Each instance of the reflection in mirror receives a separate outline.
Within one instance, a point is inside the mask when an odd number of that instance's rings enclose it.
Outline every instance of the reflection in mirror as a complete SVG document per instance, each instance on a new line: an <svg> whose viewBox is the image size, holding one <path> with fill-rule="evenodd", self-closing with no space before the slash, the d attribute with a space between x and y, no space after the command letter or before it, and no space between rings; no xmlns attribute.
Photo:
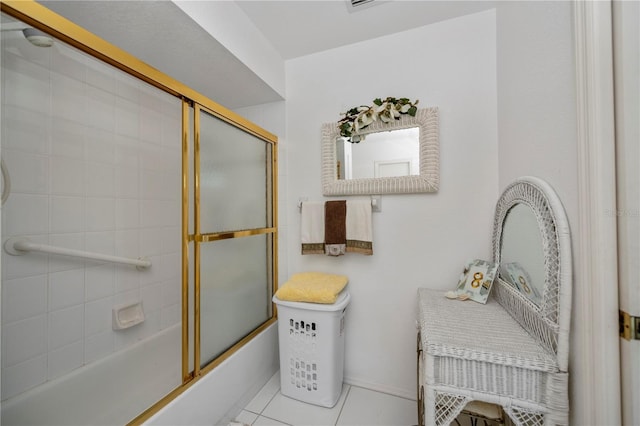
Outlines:
<svg viewBox="0 0 640 426"><path fill-rule="evenodd" d="M346 137L338 137L336 141L336 150L338 179L350 179L419 175L419 128L415 127L385 132L373 133L363 136L359 143L350 143Z"/></svg>
<svg viewBox="0 0 640 426"><path fill-rule="evenodd" d="M360 143L349 143L340 137L338 123L324 123L322 127L322 173L323 195L327 196L367 194L392 194L434 192L438 191L439 175L439 116L437 107L418 109L416 116L403 115L398 119L388 123L376 120L351 138L360 139Z"/></svg>
<svg viewBox="0 0 640 426"><path fill-rule="evenodd" d="M542 300L545 282L545 272L543 244L536 216L531 208L527 204L519 203L509 210L503 224L502 236L500 277L517 289L526 297L534 303L539 306Z"/></svg>

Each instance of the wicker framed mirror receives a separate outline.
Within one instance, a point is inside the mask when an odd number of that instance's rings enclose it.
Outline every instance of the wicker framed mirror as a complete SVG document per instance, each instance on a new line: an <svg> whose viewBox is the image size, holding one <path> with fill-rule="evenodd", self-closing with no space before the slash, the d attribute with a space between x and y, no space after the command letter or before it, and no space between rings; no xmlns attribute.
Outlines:
<svg viewBox="0 0 640 426"><path fill-rule="evenodd" d="M511 312L525 329L537 335L542 344L553 353L557 354L560 367L566 369L568 362L568 333L570 321L572 268L570 232L567 218L560 200L551 186L543 180L535 177L527 176L517 179L504 190L496 206L494 221L493 246L494 263L500 263L500 273L494 284L494 295L501 304L512 306ZM519 266L514 269L508 268L515 263ZM514 271L524 271L519 277Z"/></svg>
<svg viewBox="0 0 640 426"><path fill-rule="evenodd" d="M338 156L336 150L336 142L340 135L337 123L326 123L322 125L322 183L323 195L328 196L352 195L389 194L416 193L437 192L439 184L439 115L437 107L419 109L414 117L404 115L390 123L376 121L356 134L365 136L373 134L381 134L399 129L419 128L419 173L402 176L364 178L348 179L340 179ZM368 143L364 140L361 144Z"/></svg>

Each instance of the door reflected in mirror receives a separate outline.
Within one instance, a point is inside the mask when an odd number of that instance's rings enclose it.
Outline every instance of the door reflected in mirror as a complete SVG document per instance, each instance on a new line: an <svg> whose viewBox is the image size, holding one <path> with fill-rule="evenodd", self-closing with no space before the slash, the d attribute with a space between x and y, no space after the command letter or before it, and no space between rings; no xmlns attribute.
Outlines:
<svg viewBox="0 0 640 426"><path fill-rule="evenodd" d="M336 142L336 174L339 180L345 180L367 178L381 178L420 175L419 157L420 131L419 127L401 129L365 134L358 143L352 143L343 137L337 137Z"/></svg>

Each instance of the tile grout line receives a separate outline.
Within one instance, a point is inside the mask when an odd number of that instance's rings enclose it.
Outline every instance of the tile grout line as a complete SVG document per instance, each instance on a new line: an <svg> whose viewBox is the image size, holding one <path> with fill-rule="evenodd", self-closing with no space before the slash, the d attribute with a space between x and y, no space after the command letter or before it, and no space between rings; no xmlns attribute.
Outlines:
<svg viewBox="0 0 640 426"><path fill-rule="evenodd" d="M291 426L295 426L278 419L263 415L259 415L256 419L252 424L252 425L255 424L256 421L262 417L262 418L269 419L275 421L284 425Z"/></svg>
<svg viewBox="0 0 640 426"><path fill-rule="evenodd" d="M262 414L270 404L276 396L281 392L279 387L278 389L272 396L262 409L260 413L257 414L260 416L262 416ZM278 419L273 419L276 420Z"/></svg>
<svg viewBox="0 0 640 426"><path fill-rule="evenodd" d="M339 420L343 410L344 410L344 408L347 403L352 386L353 385L348 385L347 394L345 395L345 399L341 407L338 415L334 424L334 426L337 426Z"/></svg>
<svg viewBox="0 0 640 426"><path fill-rule="evenodd" d="M398 399L415 403L416 400L382 391L372 389L347 383L343 383L347 388L345 394L345 398L338 411L338 415L333 423L330 424L333 426L338 426L346 405L350 397L350 393L353 387ZM255 420L250 425L255 425L261 418L275 421L287 426L300 426L299 424L293 423L288 423L287 421L281 420L276 417L271 416L267 416L263 414L273 401L280 393L281 396L281 389L279 387L260 410L252 410L245 407L243 410L247 411L247 412L257 416Z"/></svg>
<svg viewBox="0 0 640 426"><path fill-rule="evenodd" d="M268 402L262 408L258 413L247 408L246 406L242 408L242 410L261 416L262 414L277 395L280 391L280 386L278 386L278 388L275 393L271 396ZM268 383L263 386L263 389L267 386ZM278 419L274 419L272 420L276 420ZM259 392L263 390L261 389L261 390Z"/></svg>
<svg viewBox="0 0 640 426"><path fill-rule="evenodd" d="M361 389L378 393L398 398L403 399L414 402L417 402L417 400L412 398L398 395L385 391L373 389L358 385L350 384L348 385L352 387L357 387Z"/></svg>

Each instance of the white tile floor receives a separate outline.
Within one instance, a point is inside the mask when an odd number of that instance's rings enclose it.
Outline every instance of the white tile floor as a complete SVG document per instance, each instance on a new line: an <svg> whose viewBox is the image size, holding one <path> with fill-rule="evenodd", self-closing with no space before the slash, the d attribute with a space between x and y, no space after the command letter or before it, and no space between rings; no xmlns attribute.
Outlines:
<svg viewBox="0 0 640 426"><path fill-rule="evenodd" d="M280 376L278 371L245 408L235 420L238 422L254 426L278 426L282 425L299 426L354 426L358 425L367 426L409 426L417 424L417 410L416 401L374 391L360 387L345 384L338 402L335 407L329 409L305 403L283 396L280 391Z"/></svg>

